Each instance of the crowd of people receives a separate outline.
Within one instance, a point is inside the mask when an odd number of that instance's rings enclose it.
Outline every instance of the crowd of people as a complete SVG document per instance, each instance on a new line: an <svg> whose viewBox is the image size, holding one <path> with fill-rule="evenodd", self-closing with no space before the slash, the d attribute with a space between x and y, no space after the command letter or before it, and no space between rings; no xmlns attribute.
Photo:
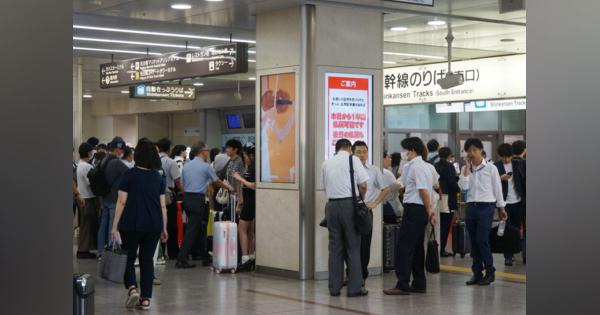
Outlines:
<svg viewBox="0 0 600 315"><path fill-rule="evenodd" d="M489 238L494 218L494 210L498 208L498 217L517 229L525 231L526 174L525 141L517 141L511 144L503 144L498 147L499 162L491 163L487 160L482 141L476 138L468 139L464 145L464 165L460 169L451 148L441 146L436 140L430 140L426 146L420 138L410 137L401 142L402 152L390 154L383 152L383 169L368 164L368 147L364 141L356 141L353 145L348 139L339 139L336 144L336 155L324 162L322 167L323 183L328 200L322 225L327 227L329 234L329 291L332 296L338 296L343 286L347 286L347 297L363 296L368 294L365 284L368 274L369 256L372 234L356 227L356 223L361 221L357 218L361 204L368 209L371 222L372 212L379 204L383 204L383 219L385 224L401 224L395 240L395 271L397 279L397 285L382 292L387 295L407 295L413 293L426 293L425 258L425 245L426 229L429 224L433 230L439 219L441 239L440 256L446 257L455 255L446 251L449 236L455 213L464 207L466 228L470 237L473 275L466 285L488 285L495 281L495 270ZM513 266L514 254L505 252L505 266ZM524 248L525 232L522 234L523 264L526 260ZM348 265L345 276L343 264Z"/></svg>
<svg viewBox="0 0 600 315"><path fill-rule="evenodd" d="M238 271L251 271L255 265L254 219L255 215L255 149L252 143L242 144L237 140L228 140L223 154L219 148L208 149L204 142L197 142L189 149L184 145L173 145L169 139L164 138L154 142L146 138L141 138L135 146L130 148L121 137L116 137L106 145L93 136L78 147L78 160L73 162L73 211L77 216L78 238L77 259L102 259L105 249L117 244L127 252L127 263L123 281L127 291L126 306L132 308L149 309L153 285L161 284L154 273L154 264L166 264L167 260L173 260L176 268L186 269L196 267L189 259L201 261L205 267L211 264L210 246L207 234L207 223L217 219L239 221L239 237L242 255ZM218 204L215 196L218 189L224 189L237 197L235 204ZM180 225L178 220L185 220L183 240L178 240ZM139 286L136 278L136 259L140 269Z"/></svg>
<svg viewBox="0 0 600 315"><path fill-rule="evenodd" d="M128 253L127 265L123 281L127 290L127 307L149 309L153 285L161 284L154 273L154 266L172 260L176 268L187 269L197 267L189 260L201 261L203 266L211 265L210 244L207 233L207 224L218 219L238 222L240 251L238 271L252 271L255 267L255 146L230 139L226 144L224 152L217 148L210 149L201 140L189 148L184 145L173 145L169 139L164 138L154 142L144 137L133 147L128 146L122 138L116 137L106 145L93 136L78 147L79 160L73 162L73 211L77 213L79 233L77 251L77 259L101 259L105 249L117 243ZM329 233L329 291L332 296L338 296L343 286L347 286L347 296L354 297L367 295L366 282L368 277L372 232L356 228L356 207L362 203L372 227L373 210L382 204L384 224L401 224L395 243L395 262L396 286L383 290L386 295L403 295L426 292L425 251L426 228L440 221L441 257L454 256L446 250L450 230L455 214L464 203L466 228L470 236L473 275L466 285L488 285L495 280L495 269L489 239L495 208L500 219L520 229L525 227L526 179L525 142L519 141L498 146L499 161L491 163L485 158L482 141L473 137L464 143L464 165L460 169L451 149L431 139L426 146L420 138L410 137L401 142L402 152L389 154L384 151L382 168L369 164L369 146L363 141L351 142L345 138L336 142L336 155L322 163L322 179L328 200L325 211L325 224ZM236 197L229 203L218 202L218 190L226 191ZM183 240L178 240L180 226L181 210L186 224ZM505 253L505 266L513 266L514 254ZM136 259L140 269L139 287L135 276Z"/></svg>

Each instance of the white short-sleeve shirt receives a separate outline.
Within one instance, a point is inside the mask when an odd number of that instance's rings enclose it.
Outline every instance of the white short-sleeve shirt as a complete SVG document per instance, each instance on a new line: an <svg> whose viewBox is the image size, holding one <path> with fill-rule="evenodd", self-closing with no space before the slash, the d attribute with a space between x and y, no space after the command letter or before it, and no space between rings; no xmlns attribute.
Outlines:
<svg viewBox="0 0 600 315"><path fill-rule="evenodd" d="M326 194L328 199L333 199L348 198L352 197L350 174L350 169L349 158L350 154L346 151L339 151L336 155L326 160L322 166L322 181L324 185ZM369 176L358 157L352 156L353 162L355 185L358 185L366 182L369 180ZM359 192L357 187L354 187L358 197Z"/></svg>

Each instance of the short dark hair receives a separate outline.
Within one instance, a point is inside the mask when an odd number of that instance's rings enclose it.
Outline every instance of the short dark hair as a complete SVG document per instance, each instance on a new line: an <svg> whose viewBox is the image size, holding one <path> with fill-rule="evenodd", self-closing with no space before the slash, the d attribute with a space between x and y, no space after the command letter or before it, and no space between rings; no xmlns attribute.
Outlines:
<svg viewBox="0 0 600 315"><path fill-rule="evenodd" d="M526 148L526 142L522 140L518 140L512 143L512 148L513 152L515 155L519 155L523 154Z"/></svg>
<svg viewBox="0 0 600 315"><path fill-rule="evenodd" d="M228 147L234 149L236 149L236 153L237 155L241 155L242 153L242 145L240 141L236 139L231 139L227 141L225 146L226 148Z"/></svg>
<svg viewBox="0 0 600 315"><path fill-rule="evenodd" d="M354 152L357 147L362 146L366 147L368 150L368 145L366 144L367 143L361 140L357 140L357 142L356 140L352 146L352 151Z"/></svg>
<svg viewBox="0 0 600 315"><path fill-rule="evenodd" d="M384 159L388 157L388 152L389 151L385 150L383 152L383 157Z"/></svg>
<svg viewBox="0 0 600 315"><path fill-rule="evenodd" d="M351 148L352 146L352 144L349 139L343 138L337 141L335 145L335 151L336 153L343 149Z"/></svg>
<svg viewBox="0 0 600 315"><path fill-rule="evenodd" d="M131 147L127 146L126 146L124 150L124 152L123 159L133 155L133 151Z"/></svg>
<svg viewBox="0 0 600 315"><path fill-rule="evenodd" d="M440 159L448 159L452 154L452 152L450 148L446 147L441 147L438 152Z"/></svg>
<svg viewBox="0 0 600 315"><path fill-rule="evenodd" d="M158 145L160 152L166 152L170 149L172 144L170 140L166 138L161 138L163 139L157 140L159 141L155 144Z"/></svg>
<svg viewBox="0 0 600 315"><path fill-rule="evenodd" d="M101 143L97 145L97 149L109 150L108 149L108 148L106 144L102 143Z"/></svg>
<svg viewBox="0 0 600 315"><path fill-rule="evenodd" d="M399 166L401 162L401 154L397 152L393 153L392 152L391 157L392 161L391 162L392 167Z"/></svg>
<svg viewBox="0 0 600 315"><path fill-rule="evenodd" d="M470 138L465 142L464 146L464 150L467 151L471 146L475 146L477 148L481 150L483 150L483 144L481 140L477 138Z"/></svg>
<svg viewBox="0 0 600 315"><path fill-rule="evenodd" d="M210 161L213 162L214 162L215 159L218 154L220 154L221 150L217 148L214 148L210 150Z"/></svg>
<svg viewBox="0 0 600 315"><path fill-rule="evenodd" d="M181 144L179 145L175 145L173 149L171 154L171 158L173 158L176 156L178 156L183 152L187 150L187 148L185 145L181 145Z"/></svg>
<svg viewBox="0 0 600 315"><path fill-rule="evenodd" d="M89 138L86 142L91 145L95 148L99 143L99 139L95 137L93 137L93 136Z"/></svg>
<svg viewBox="0 0 600 315"><path fill-rule="evenodd" d="M440 146L439 142L435 139L432 139L428 141L427 146L428 151L432 152L437 151Z"/></svg>
<svg viewBox="0 0 600 315"><path fill-rule="evenodd" d="M134 157L135 165L144 168L155 170L161 169L162 164L154 143L144 140L140 140L137 144L135 148L135 152Z"/></svg>
<svg viewBox="0 0 600 315"><path fill-rule="evenodd" d="M418 154L422 156L426 149L425 146L423 142L420 138L416 137L408 137L410 138L405 138L401 143L402 148L403 148L409 151L414 151Z"/></svg>
<svg viewBox="0 0 600 315"><path fill-rule="evenodd" d="M498 147L497 152L500 157L509 157L513 156L513 146L507 143L503 143Z"/></svg>

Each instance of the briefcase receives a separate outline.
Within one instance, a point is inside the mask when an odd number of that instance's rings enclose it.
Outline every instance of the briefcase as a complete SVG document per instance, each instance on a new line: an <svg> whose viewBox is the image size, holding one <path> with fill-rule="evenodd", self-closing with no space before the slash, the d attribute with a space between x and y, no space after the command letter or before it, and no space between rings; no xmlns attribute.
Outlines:
<svg viewBox="0 0 600 315"><path fill-rule="evenodd" d="M426 261L425 262L426 271L432 273L440 273L440 266L439 247L438 243L436 239L435 227L431 223L431 230L430 239L427 245Z"/></svg>
<svg viewBox="0 0 600 315"><path fill-rule="evenodd" d="M521 237L520 230L510 224L506 224L504 233L501 237L497 235L498 231L498 226L491 229L490 236L490 246L493 253L500 253L515 254L521 252Z"/></svg>

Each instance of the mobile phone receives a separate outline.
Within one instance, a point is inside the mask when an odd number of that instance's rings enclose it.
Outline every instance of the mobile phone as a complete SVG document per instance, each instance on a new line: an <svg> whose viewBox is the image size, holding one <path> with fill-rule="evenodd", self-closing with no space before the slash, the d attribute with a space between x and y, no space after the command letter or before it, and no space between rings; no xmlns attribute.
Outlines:
<svg viewBox="0 0 600 315"><path fill-rule="evenodd" d="M511 172L506 173L507 175L511 176L514 174Z"/></svg>

